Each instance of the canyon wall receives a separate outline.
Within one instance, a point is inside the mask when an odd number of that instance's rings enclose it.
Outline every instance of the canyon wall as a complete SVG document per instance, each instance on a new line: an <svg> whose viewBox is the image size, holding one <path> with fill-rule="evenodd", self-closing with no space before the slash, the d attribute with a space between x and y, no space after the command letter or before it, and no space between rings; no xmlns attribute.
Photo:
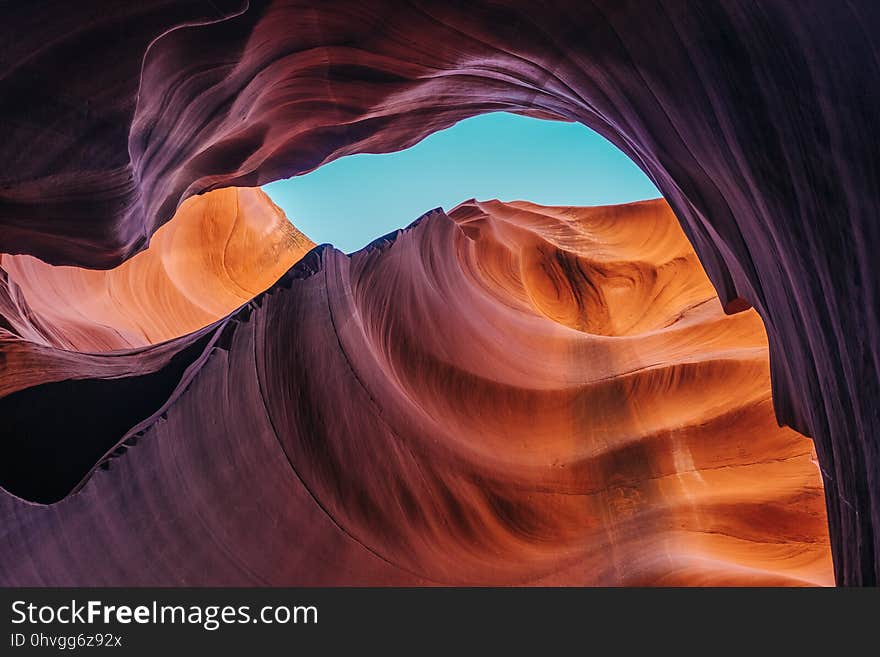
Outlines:
<svg viewBox="0 0 880 657"><path fill-rule="evenodd" d="M828 585L833 579L821 480L809 439L774 423L766 335L754 309L728 317L666 202L658 200L613 207L549 208L528 203L464 202L448 214L434 210L409 227L348 256L328 246L315 248L271 287L228 316L194 333L150 347L99 354L63 352L76 379L38 383L0 400L7 419L0 469L3 585L77 584L228 585L334 584L485 585ZM11 453L10 440L23 438L40 448ZM54 410L49 419L21 413L27 408Z"/></svg>
<svg viewBox="0 0 880 657"><path fill-rule="evenodd" d="M469 2L191 2L27 3L8 9L0 72L0 252L32 255L55 264L109 269L146 247L150 237L190 196L225 186L253 186L306 171L347 153L398 150L469 115L501 110L582 122L609 138L643 168L671 204L727 310L754 307L763 319L769 340L774 405L778 420L813 438L823 477L836 578L839 584L876 585L880 566L880 420L875 401L880 393L880 302L873 254L880 245L876 142L880 59L875 36L880 25L880 5L873 2L674 2L599 0L595 2Z"/></svg>
<svg viewBox="0 0 880 657"><path fill-rule="evenodd" d="M150 248L111 270L91 270L67 266L52 266L31 256L0 254L0 268L14 297L21 302L21 307L0 301L0 312L18 335L32 341L74 351L99 352L140 347L182 336L220 319L265 290L310 250L315 244L296 229L261 189L227 188L185 200L172 222L161 226L152 239Z"/></svg>

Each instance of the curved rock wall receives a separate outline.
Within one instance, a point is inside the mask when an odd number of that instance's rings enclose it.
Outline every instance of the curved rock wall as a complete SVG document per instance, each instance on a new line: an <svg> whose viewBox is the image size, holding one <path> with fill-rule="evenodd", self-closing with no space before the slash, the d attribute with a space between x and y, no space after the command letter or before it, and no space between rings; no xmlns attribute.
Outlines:
<svg viewBox="0 0 880 657"><path fill-rule="evenodd" d="M646 171L668 199L728 310L754 306L763 318L770 343L774 402L779 420L814 438L824 479L837 581L842 584L877 584L880 547L880 419L874 402L880 393L880 301L873 255L880 243L876 142L880 61L875 35L880 27L880 5L874 2L679 2L599 0L595 2L486 2L299 2L273 1L208 3L24 4L8 12L9 35L0 64L0 252L32 254L55 264L113 267L145 246L148 238L190 195L229 185L256 185L311 169L346 153L396 150L468 116L497 109L581 121L609 138Z"/></svg>
<svg viewBox="0 0 880 657"><path fill-rule="evenodd" d="M313 250L270 289L228 317L194 334L141 351L75 358L80 376L107 382L98 367L102 359L143 372L147 361L168 395L142 418L131 408L130 430L102 451L91 473L67 474L76 492L47 507L0 494L4 556L0 579L5 584L374 584L809 585L833 583L821 481L809 440L773 421L766 337L753 309L728 317L668 206L660 200L606 208L547 208L527 203L465 202L447 215L440 210L350 256L325 246ZM64 389L84 409L106 405L106 397L91 398L88 379ZM29 387L37 406L60 397L46 384ZM121 418L98 413L88 439ZM50 467L46 460L16 461L16 473ZM1 471L3 486L40 481L34 475L13 481ZM167 362L169 350L187 356L181 365ZM56 440L84 440L71 431Z"/></svg>
<svg viewBox="0 0 880 657"><path fill-rule="evenodd" d="M265 290L315 245L292 225L282 211L259 189L227 188L186 200L171 222L161 227L152 238L150 248L115 268L107 271L49 265L31 256L0 255L0 271L5 272L7 288L12 289L22 307L0 303L0 312L13 324L15 333L30 340L70 350L97 352L145 346L178 337L197 330L221 318Z"/></svg>

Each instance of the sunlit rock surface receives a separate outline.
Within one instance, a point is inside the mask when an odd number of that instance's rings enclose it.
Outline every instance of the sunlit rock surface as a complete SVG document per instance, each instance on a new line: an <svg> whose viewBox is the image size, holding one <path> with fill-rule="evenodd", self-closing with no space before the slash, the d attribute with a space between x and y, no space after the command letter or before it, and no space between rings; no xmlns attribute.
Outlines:
<svg viewBox="0 0 880 657"><path fill-rule="evenodd" d="M0 255L0 266L27 313L0 302L0 309L19 335L35 341L77 351L101 351L138 347L178 337L216 321L270 286L315 244L291 225L283 213L260 189L233 188L214 191L185 201L172 222L161 227L151 239L150 248L110 271L49 265L31 256Z"/></svg>
<svg viewBox="0 0 880 657"><path fill-rule="evenodd" d="M814 438L824 483L837 582L874 586L880 577L880 320L880 296L875 255L880 247L880 192L876 183L880 64L876 35L880 29L880 3L869 0L846 2L686 2L598 0L533 3L522 0L458 3L437 0L317 3L310 0L233 0L119 3L17 3L5 8L0 78L0 252L31 254L56 264L111 268L145 247L149 237L191 195L229 185L256 185L303 172L344 154L396 150L468 116L499 109L580 121L609 138L645 170L671 204L727 309L754 307L765 321L771 353L774 407L779 419Z"/></svg>
<svg viewBox="0 0 880 657"><path fill-rule="evenodd" d="M0 472L6 492L0 495L1 584L340 584L825 585L833 581L822 485L809 440L775 422L771 403L767 343L760 319L752 309L728 317L668 205L659 200L610 208L548 208L527 203L465 202L446 215L439 210L349 256L329 247L317 247L254 301L202 330L153 347L103 354L65 352L6 336L4 381L22 361L31 364L29 387L0 400L6 423ZM18 273L67 282L86 275L32 264ZM265 253L292 229L274 223L255 252ZM209 262L219 243L202 230ZM55 407L50 418L25 409ZM54 378L44 364L64 370ZM127 312L154 312L147 304Z"/></svg>

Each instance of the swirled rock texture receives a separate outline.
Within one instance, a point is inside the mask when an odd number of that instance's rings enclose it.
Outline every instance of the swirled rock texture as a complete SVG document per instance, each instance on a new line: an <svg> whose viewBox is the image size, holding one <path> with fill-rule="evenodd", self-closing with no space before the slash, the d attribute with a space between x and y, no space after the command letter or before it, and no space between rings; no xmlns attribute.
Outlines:
<svg viewBox="0 0 880 657"><path fill-rule="evenodd" d="M446 215L439 210L349 256L327 246L316 248L266 291L228 317L187 336L147 348L101 354L68 353L66 381L33 385L0 400L2 413L23 425L43 450L10 453L10 424L0 454L0 476L9 493L0 494L1 584L26 584L391 584L810 585L833 583L822 487L810 440L774 422L766 336L754 309L727 316L667 203L657 200L609 208L547 208L524 202L465 202ZM90 417L89 433L55 432L54 418L68 413L74 422ZM129 395L137 389L144 405L116 407L112 395ZM43 408L54 403L57 415L40 419L19 409ZM66 450L78 455L78 471L56 456ZM83 445L90 447L93 463L83 463ZM60 475L73 493L59 489Z"/></svg>
<svg viewBox="0 0 880 657"><path fill-rule="evenodd" d="M173 221L161 227L152 238L150 248L110 271L92 270L66 266L51 266L31 256L0 255L0 269L25 310L0 302L0 311L14 326L16 334L37 342L72 350L96 352L145 346L188 334L222 318L266 289L315 245L295 228L261 189L229 188L190 198L182 204Z"/></svg>
<svg viewBox="0 0 880 657"><path fill-rule="evenodd" d="M192 194L232 185L253 186L312 169L342 154L396 150L470 115L501 110L583 122L611 140L643 168L669 201L728 311L754 306L765 323L770 347L774 404L778 420L813 438L822 470L837 583L875 585L880 577L880 336L880 291L874 255L880 247L877 159L880 4L870 0L783 2L618 0L526 2L355 1L324 3L290 0L217 0L212 3L151 1L135 3L22 3L6 9L0 69L0 252L32 254L54 264L112 267L145 247L149 236Z"/></svg>

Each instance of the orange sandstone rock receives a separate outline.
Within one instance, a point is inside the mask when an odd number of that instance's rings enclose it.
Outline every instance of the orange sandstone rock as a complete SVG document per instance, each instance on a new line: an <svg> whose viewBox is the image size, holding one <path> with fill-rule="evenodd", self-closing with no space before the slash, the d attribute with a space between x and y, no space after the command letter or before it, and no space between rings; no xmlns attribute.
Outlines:
<svg viewBox="0 0 880 657"><path fill-rule="evenodd" d="M187 334L220 319L270 286L315 244L291 225L282 211L260 189L226 188L185 200L172 220L153 235L149 248L114 269L106 271L49 265L29 255L0 255L0 266L19 289L30 309L41 319L39 330L20 329L26 336L68 349L83 351L104 351L153 344Z"/></svg>
<svg viewBox="0 0 880 657"><path fill-rule="evenodd" d="M808 438L776 425L771 404L767 339L755 310L727 315L667 204L658 200L613 207L549 208L523 202L467 201L447 214L437 211L349 256L331 248L315 249L250 304L198 332L155 346L103 355L63 352L22 340L0 343L8 363L63 363L56 385L34 383L49 370L32 364L29 388L2 398L8 431L18 428L45 451L2 442L0 512L9 557L0 564L0 584L188 584L825 585L833 581L822 485ZM167 305L179 322L198 324L264 284L257 271L279 244L300 244L280 218L266 234L246 223L269 247L251 250L259 263L217 257L221 231L190 228L193 219L159 242L166 268L130 265L171 286L174 301L128 294L119 305L102 285L87 287L104 326L149 326L140 339L169 337L175 329L152 316ZM86 298L69 282L91 280L92 272L40 270L29 260L9 277L30 275L27 295L45 275L57 297ZM88 420L89 434L60 429L48 418L12 410L48 404ZM128 390L149 391L155 411L131 405ZM100 550L106 559L99 569L77 556ZM56 503L38 506L16 497L26 492ZM75 491L52 498L63 475Z"/></svg>

